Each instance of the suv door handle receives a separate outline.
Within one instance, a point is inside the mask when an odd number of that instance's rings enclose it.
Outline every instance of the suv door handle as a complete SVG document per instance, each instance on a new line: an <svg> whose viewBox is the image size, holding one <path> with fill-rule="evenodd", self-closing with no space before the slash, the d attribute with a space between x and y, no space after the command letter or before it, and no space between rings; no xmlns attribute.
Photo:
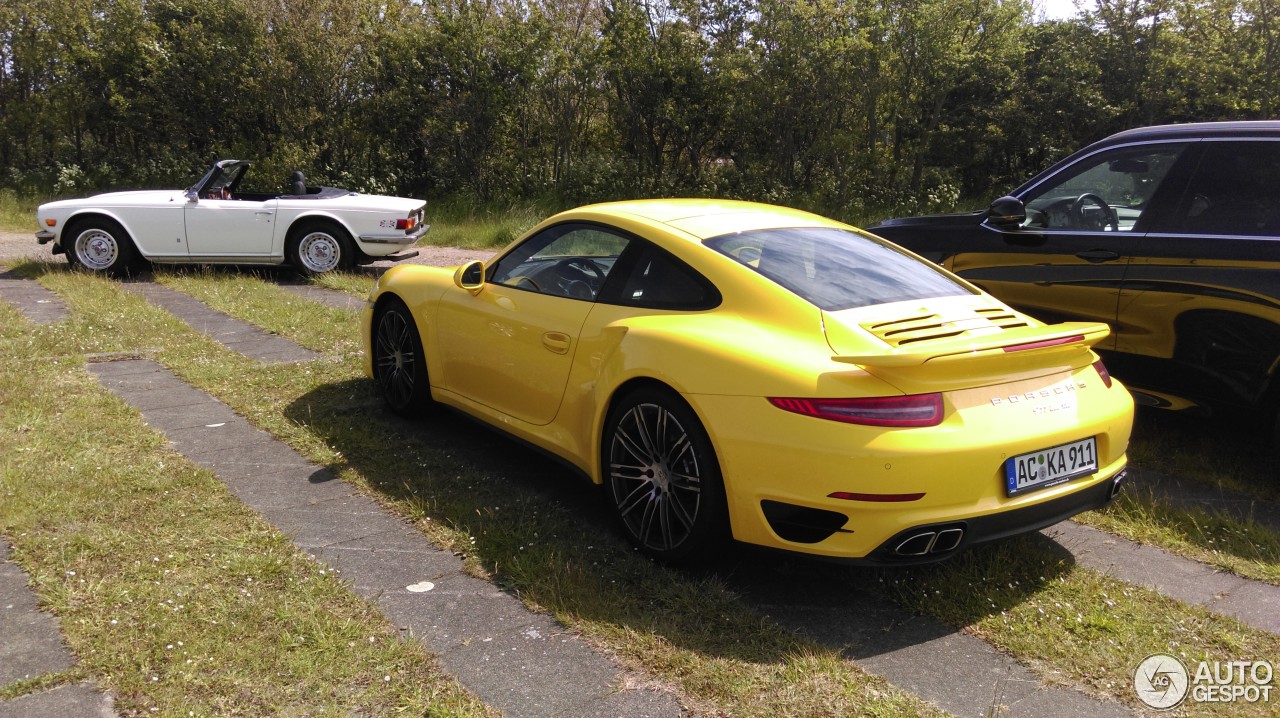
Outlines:
<svg viewBox="0 0 1280 718"><path fill-rule="evenodd" d="M1121 255L1114 251L1102 249L1092 249L1083 251L1076 254L1077 257L1085 260L1091 263L1099 263L1119 259Z"/></svg>

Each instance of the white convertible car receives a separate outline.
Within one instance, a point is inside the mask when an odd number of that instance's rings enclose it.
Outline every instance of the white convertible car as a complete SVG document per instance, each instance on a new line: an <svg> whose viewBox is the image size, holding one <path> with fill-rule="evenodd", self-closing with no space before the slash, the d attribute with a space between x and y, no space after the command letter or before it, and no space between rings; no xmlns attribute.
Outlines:
<svg viewBox="0 0 1280 718"><path fill-rule="evenodd" d="M404 259L417 252L394 253L415 243L430 227L423 223L425 202L413 199L361 194L337 188L307 186L300 171L290 178L287 195L238 191L251 163L238 160L223 160L188 190L159 190L116 192L43 204L37 210L39 244L53 243L53 254L65 254L69 262L97 272L122 273L142 259L155 263L291 264L305 274L316 274L381 258Z"/></svg>

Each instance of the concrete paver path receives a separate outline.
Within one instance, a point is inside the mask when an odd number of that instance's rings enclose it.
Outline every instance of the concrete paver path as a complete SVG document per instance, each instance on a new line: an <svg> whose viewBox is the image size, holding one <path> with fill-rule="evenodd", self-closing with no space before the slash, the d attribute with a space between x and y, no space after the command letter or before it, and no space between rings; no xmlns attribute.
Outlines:
<svg viewBox="0 0 1280 718"><path fill-rule="evenodd" d="M40 283L0 266L0 299L12 304L29 320L34 323L44 325L56 323L67 318L68 312L66 305L58 295L43 287Z"/></svg>
<svg viewBox="0 0 1280 718"><path fill-rule="evenodd" d="M19 681L67 670L74 666L74 658L63 644L56 620L52 615L39 611L35 596L26 585L26 575L18 566L8 560L10 545L0 538L0 688ZM89 718L114 716L111 699L89 684L63 686L0 702L0 718L64 718L70 716Z"/></svg>
<svg viewBox="0 0 1280 718"><path fill-rule="evenodd" d="M464 572L461 559L432 545L426 538L320 466L311 463L266 432L255 428L232 410L148 359L90 364L89 369L112 391L141 410L148 423L168 437L176 449L198 464L213 470L235 495L292 538L296 545L337 570L357 592L375 602L387 618L437 653L444 668L484 701L500 709L511 718L649 718L682 716L682 710L672 694L650 689L623 689L627 682L618 667L548 616L529 611L519 600Z"/></svg>
<svg viewBox="0 0 1280 718"><path fill-rule="evenodd" d="M151 302L165 309L184 321L194 329L207 335L231 349L245 356L265 362L282 363L309 361L322 356L284 337L269 333L251 324L229 316L211 308L193 297L152 282L126 282L122 286L145 297Z"/></svg>

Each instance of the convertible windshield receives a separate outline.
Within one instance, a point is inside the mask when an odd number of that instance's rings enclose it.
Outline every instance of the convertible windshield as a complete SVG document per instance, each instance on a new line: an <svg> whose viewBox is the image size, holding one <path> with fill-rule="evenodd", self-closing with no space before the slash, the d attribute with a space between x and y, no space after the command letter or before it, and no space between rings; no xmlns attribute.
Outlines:
<svg viewBox="0 0 1280 718"><path fill-rule="evenodd" d="M893 246L849 231L831 228L787 228L736 233L708 239L705 245L740 262L825 311L833 311L900 301L969 294L973 292L930 264L913 257Z"/></svg>

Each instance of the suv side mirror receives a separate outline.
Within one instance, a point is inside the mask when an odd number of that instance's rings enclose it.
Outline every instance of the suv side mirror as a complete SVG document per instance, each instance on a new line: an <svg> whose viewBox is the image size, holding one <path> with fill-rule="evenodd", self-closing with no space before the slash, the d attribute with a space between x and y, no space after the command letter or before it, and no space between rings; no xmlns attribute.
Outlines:
<svg viewBox="0 0 1280 718"><path fill-rule="evenodd" d="M1014 230L1021 226L1026 219L1026 209L1022 201L1012 196L1004 196L993 201L987 211L987 221L997 229L1008 231Z"/></svg>
<svg viewBox="0 0 1280 718"><path fill-rule="evenodd" d="M453 278L455 285L473 294L478 294L483 287L484 279L483 263L478 260L473 260L459 267L455 272Z"/></svg>

